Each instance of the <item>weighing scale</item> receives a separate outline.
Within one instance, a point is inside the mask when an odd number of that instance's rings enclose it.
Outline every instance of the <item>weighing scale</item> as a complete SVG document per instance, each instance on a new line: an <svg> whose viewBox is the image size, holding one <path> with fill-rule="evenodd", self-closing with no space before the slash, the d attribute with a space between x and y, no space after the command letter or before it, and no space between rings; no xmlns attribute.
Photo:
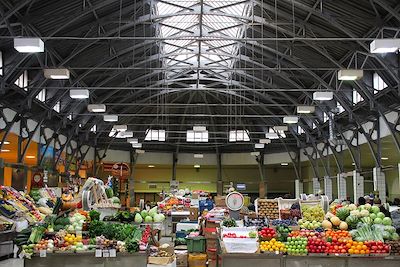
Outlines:
<svg viewBox="0 0 400 267"><path fill-rule="evenodd" d="M239 220L240 216L240 211L244 204L244 198L242 194L238 192L232 192L228 194L225 199L226 206L228 207L229 211L230 217L236 220Z"/></svg>

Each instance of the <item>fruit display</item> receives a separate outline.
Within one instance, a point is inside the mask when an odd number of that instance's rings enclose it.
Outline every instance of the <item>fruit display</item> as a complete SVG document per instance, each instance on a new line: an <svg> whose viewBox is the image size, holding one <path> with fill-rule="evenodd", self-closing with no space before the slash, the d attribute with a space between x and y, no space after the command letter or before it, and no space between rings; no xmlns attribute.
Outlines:
<svg viewBox="0 0 400 267"><path fill-rule="evenodd" d="M270 219L271 220L277 219L279 218L279 214L278 201L276 200L258 199L257 208L259 218L260 217L266 217Z"/></svg>
<svg viewBox="0 0 400 267"><path fill-rule="evenodd" d="M272 220L271 223L272 226L297 226L298 224L296 220L290 219L284 219L278 220L280 219L274 219L276 220Z"/></svg>
<svg viewBox="0 0 400 267"><path fill-rule="evenodd" d="M316 254L326 253L327 243L324 239L318 238L315 235L313 238L309 238L307 244L307 249L308 253L318 253Z"/></svg>
<svg viewBox="0 0 400 267"><path fill-rule="evenodd" d="M323 219L324 221L325 214L321 206L319 205L312 205L302 204L301 208L302 216L302 220L305 222L318 222L322 223Z"/></svg>
<svg viewBox="0 0 400 267"><path fill-rule="evenodd" d="M370 254L389 254L391 248L389 244L385 244L384 242L380 241L367 241L363 243L366 245L370 252Z"/></svg>
<svg viewBox="0 0 400 267"><path fill-rule="evenodd" d="M345 239L341 239L333 238L326 243L326 248L325 252L331 255L346 255L348 252L347 242Z"/></svg>
<svg viewBox="0 0 400 267"><path fill-rule="evenodd" d="M313 230L321 227L323 223L315 220L309 221L305 219L301 219L298 221L298 225L303 229L311 229Z"/></svg>
<svg viewBox="0 0 400 267"><path fill-rule="evenodd" d="M277 236L277 240L279 241L286 242L288 236L291 231L289 227L284 225L280 225L276 227Z"/></svg>
<svg viewBox="0 0 400 267"><path fill-rule="evenodd" d="M287 251L284 243L276 240L277 239L273 238L269 241L261 241L260 244L260 250L261 252L265 252L279 254L285 253Z"/></svg>
<svg viewBox="0 0 400 267"><path fill-rule="evenodd" d="M287 238L287 242L285 243L288 255L307 255L308 251L307 252L307 247L308 239L305 237L298 236L296 237L289 237Z"/></svg>
<svg viewBox="0 0 400 267"><path fill-rule="evenodd" d="M273 238L277 237L277 234L275 230L276 229L265 227L258 232L258 234L262 241L263 240L271 240Z"/></svg>
<svg viewBox="0 0 400 267"><path fill-rule="evenodd" d="M237 227L237 224L235 220L230 218L227 218L223 220L222 225L225 227Z"/></svg>
<svg viewBox="0 0 400 267"><path fill-rule="evenodd" d="M396 240L398 241L388 241L385 243L389 245L391 249L390 253L393 255L395 255L400 256L400 241Z"/></svg>
<svg viewBox="0 0 400 267"><path fill-rule="evenodd" d="M263 218L259 218L251 219L248 218L244 220L244 226L246 227L250 227L254 226L259 227L264 227L268 226L268 222Z"/></svg>
<svg viewBox="0 0 400 267"><path fill-rule="evenodd" d="M370 254L370 250L368 246L363 242L360 242L349 240L346 245L348 249L348 253L352 255L361 255Z"/></svg>
<svg viewBox="0 0 400 267"><path fill-rule="evenodd" d="M280 199L278 203L279 204L279 208L280 218L284 220L286 219L295 220L302 218L300 206L299 202L297 201L294 203L290 205L290 208L285 205L283 205L284 200L282 200ZM286 206L284 207L281 206Z"/></svg>

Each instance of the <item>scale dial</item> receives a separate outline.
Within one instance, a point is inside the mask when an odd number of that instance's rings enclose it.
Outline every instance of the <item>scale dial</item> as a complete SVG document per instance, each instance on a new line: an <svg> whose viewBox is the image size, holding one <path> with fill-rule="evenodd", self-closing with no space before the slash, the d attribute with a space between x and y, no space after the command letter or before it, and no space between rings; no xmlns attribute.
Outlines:
<svg viewBox="0 0 400 267"><path fill-rule="evenodd" d="M228 194L225 200L227 206L230 210L237 211L241 209L243 207L244 203L244 198L242 194L238 192L232 192Z"/></svg>

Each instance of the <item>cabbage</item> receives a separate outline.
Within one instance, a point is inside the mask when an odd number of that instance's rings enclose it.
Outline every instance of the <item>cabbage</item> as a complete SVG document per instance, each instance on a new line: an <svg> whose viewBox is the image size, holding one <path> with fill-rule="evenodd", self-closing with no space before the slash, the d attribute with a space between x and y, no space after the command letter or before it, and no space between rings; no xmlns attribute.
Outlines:
<svg viewBox="0 0 400 267"><path fill-rule="evenodd" d="M135 223L139 223L139 224L143 222L143 220L142 216L138 213L137 212L134 218Z"/></svg>
<svg viewBox="0 0 400 267"><path fill-rule="evenodd" d="M148 212L146 210L142 210L141 213L142 218L146 218L148 216Z"/></svg>
<svg viewBox="0 0 400 267"><path fill-rule="evenodd" d="M165 217L163 214L155 214L154 217L154 222L160 222L164 221Z"/></svg>
<svg viewBox="0 0 400 267"><path fill-rule="evenodd" d="M151 208L148 213L149 216L154 217L155 214L157 214L157 206L152 208Z"/></svg>
<svg viewBox="0 0 400 267"><path fill-rule="evenodd" d="M154 221L152 220L154 219L150 216L146 216L148 217L145 217L145 221L146 223Z"/></svg>

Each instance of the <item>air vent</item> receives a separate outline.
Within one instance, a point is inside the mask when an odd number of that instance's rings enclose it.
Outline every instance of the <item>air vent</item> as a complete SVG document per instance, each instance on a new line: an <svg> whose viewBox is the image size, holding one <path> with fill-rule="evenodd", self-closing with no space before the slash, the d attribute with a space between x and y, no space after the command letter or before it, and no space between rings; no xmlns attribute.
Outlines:
<svg viewBox="0 0 400 267"><path fill-rule="evenodd" d="M157 184L149 184L148 187L150 189L156 189L157 188Z"/></svg>

